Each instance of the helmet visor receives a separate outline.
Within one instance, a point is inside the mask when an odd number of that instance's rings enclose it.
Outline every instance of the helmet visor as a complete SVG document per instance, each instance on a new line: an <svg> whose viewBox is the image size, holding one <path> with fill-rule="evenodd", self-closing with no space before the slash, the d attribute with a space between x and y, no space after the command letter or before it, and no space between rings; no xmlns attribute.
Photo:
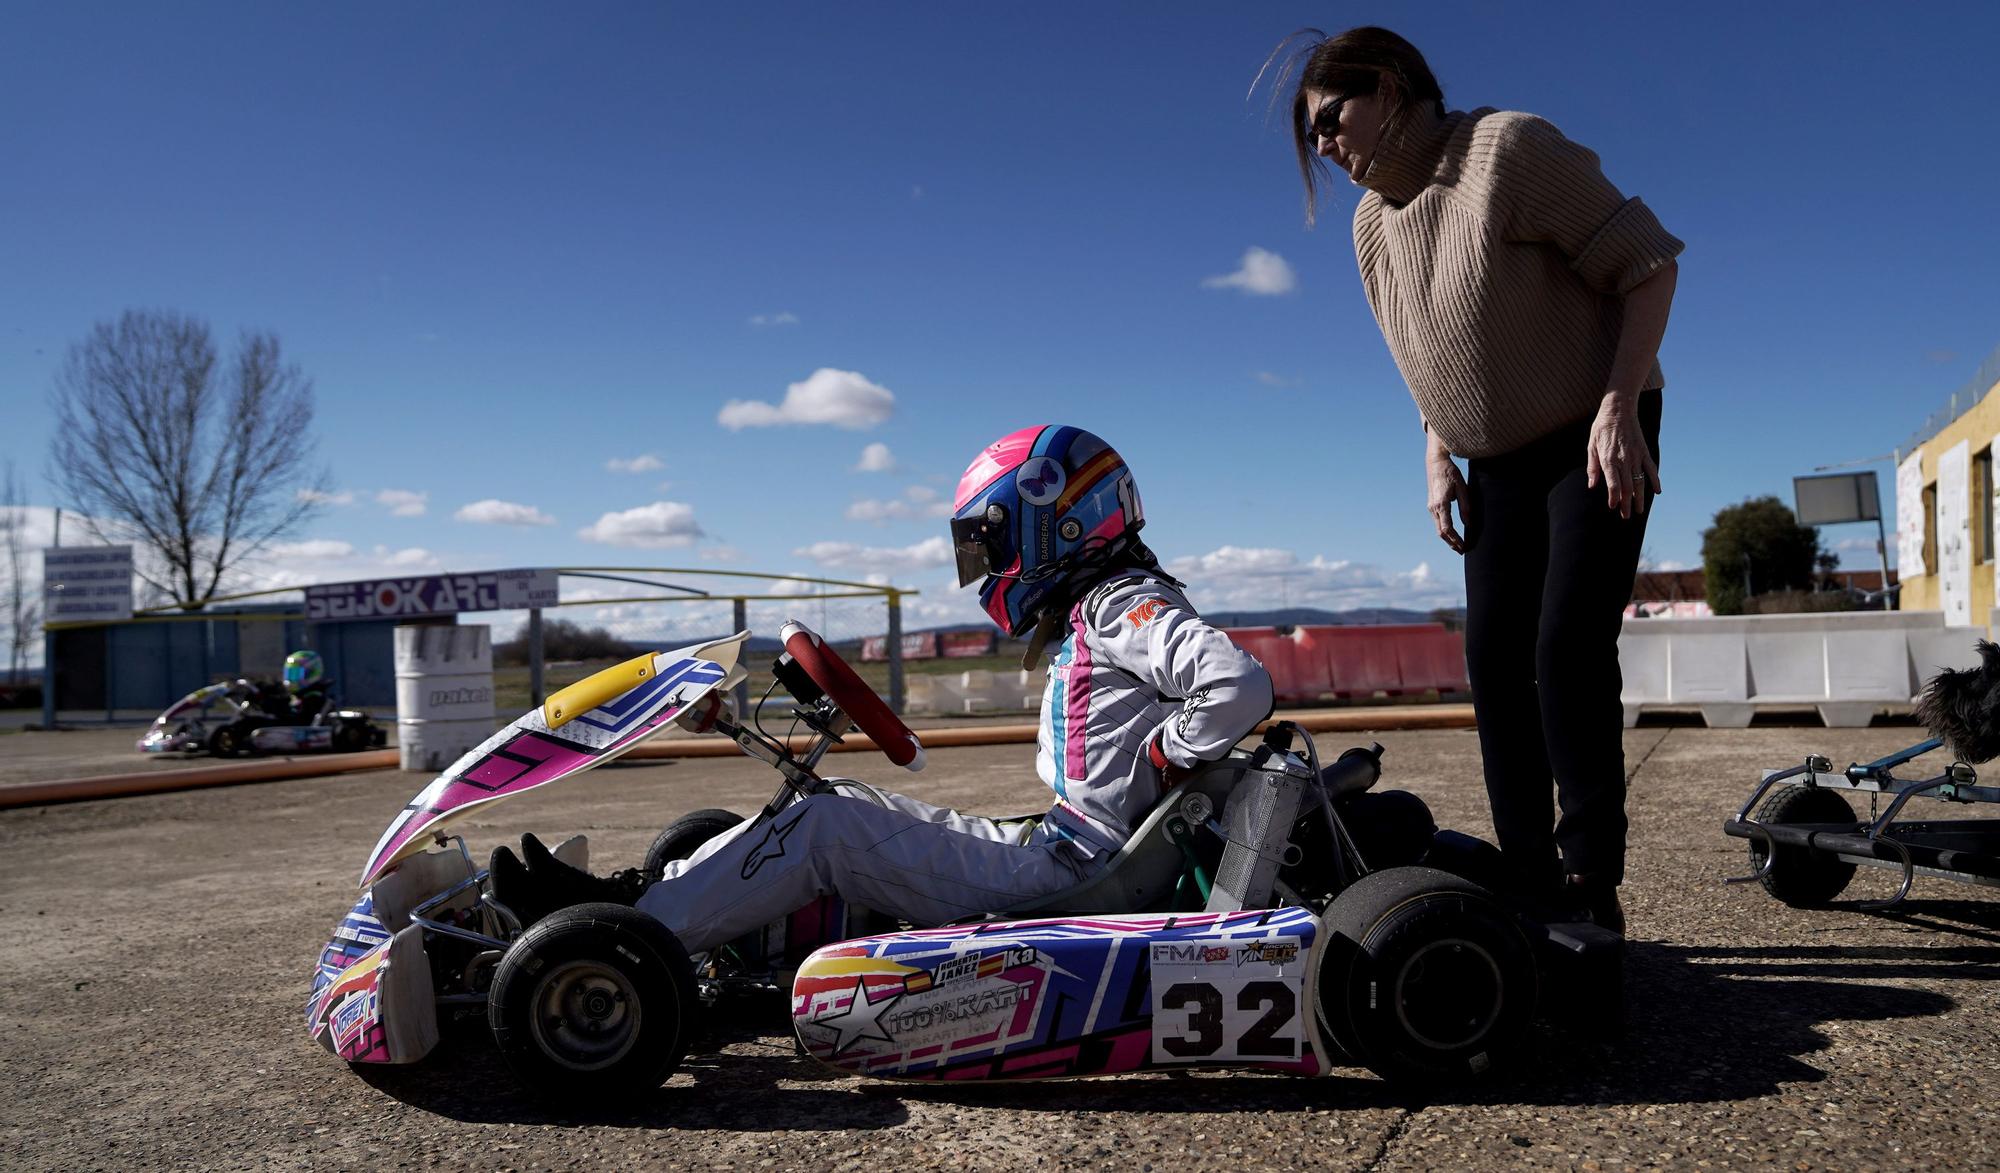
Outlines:
<svg viewBox="0 0 2000 1173"><path fill-rule="evenodd" d="M968 518L952 518L951 527L958 577L958 586L963 587L996 574L996 561L991 541L992 527L982 515Z"/></svg>

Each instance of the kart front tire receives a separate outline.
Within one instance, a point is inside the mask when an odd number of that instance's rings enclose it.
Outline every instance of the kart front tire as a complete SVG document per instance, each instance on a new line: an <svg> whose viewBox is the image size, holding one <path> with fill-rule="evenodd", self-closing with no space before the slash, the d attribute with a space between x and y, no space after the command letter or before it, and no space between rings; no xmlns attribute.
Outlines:
<svg viewBox="0 0 2000 1173"><path fill-rule="evenodd" d="M1760 883L1769 894L1789 906L1800 908L1824 907L1840 895L1856 875L1856 864L1802 847L1778 844L1770 867L1761 874ZM1835 790L1786 784L1767 797L1754 816L1756 822L1774 825L1799 824L1845 824L1850 828L1857 824L1857 817L1849 801ZM1755 868L1763 869L1768 854L1766 842L1754 837L1749 842L1750 861Z"/></svg>
<svg viewBox="0 0 2000 1173"><path fill-rule="evenodd" d="M686 859L707 842L744 823L744 816L723 809L711 808L692 812L674 821L663 830L648 850L642 866L642 872L648 882L657 882L663 878L665 866L671 862Z"/></svg>
<svg viewBox="0 0 2000 1173"><path fill-rule="evenodd" d="M571 906L536 922L506 953L497 966L488 1003L488 1021L498 1049L516 1075L534 1093L571 1101L601 1101L633 1098L656 1088L673 1073L687 1052L690 1018L697 1012L696 989L690 958L674 934L656 919L621 905L597 903Z"/></svg>
<svg viewBox="0 0 2000 1173"><path fill-rule="evenodd" d="M1529 942L1511 916L1478 884L1436 869L1411 866L1371 873L1343 891L1326 911L1328 941L1319 976L1319 1004L1323 1022L1339 1047L1351 1058L1389 1081L1412 1084L1473 1078L1503 1063L1519 1046L1533 1016L1538 976Z"/></svg>

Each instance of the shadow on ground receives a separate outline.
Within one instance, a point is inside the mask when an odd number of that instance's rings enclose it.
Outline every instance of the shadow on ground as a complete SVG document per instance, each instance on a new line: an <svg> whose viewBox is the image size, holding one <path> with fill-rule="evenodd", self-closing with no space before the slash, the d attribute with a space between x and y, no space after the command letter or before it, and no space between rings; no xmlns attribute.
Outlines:
<svg viewBox="0 0 2000 1173"><path fill-rule="evenodd" d="M1400 1089L1350 1068L1321 1081L1255 1074L1231 1079L1115 1080L943 1086L853 1080L798 1058L787 1036L769 1033L782 1018L770 1013L699 1042L673 1083L622 1107L562 1108L522 1091L475 1023L459 1026L430 1060L410 1068L356 1068L363 1080L400 1102L459 1121L766 1131L889 1128L908 1120L907 1100L1022 1110L1115 1113L1205 1113L1425 1106L1433 1104L1573 1106L1743 1101L1825 1078L1809 1058L1828 1046L1825 1024L1910 1019L1942 1014L1956 1006L1953 998L1917 983L2000 978L2000 943L1946 946L1846 945L1695 946L1634 941L1627 951L1623 1021L1538 1025L1525 1053L1491 1081L1460 1088ZM1893 919L1927 935L1943 929L1976 941L2000 942L2000 905L1947 901L1910 901Z"/></svg>

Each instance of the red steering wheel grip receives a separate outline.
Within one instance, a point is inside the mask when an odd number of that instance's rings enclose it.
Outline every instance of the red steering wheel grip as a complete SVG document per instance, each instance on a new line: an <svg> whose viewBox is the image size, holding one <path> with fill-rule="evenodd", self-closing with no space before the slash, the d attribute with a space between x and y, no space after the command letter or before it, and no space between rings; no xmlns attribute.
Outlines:
<svg viewBox="0 0 2000 1173"><path fill-rule="evenodd" d="M793 619L781 627L781 639L787 651L814 682L835 702L893 763L914 772L922 770L926 759L919 739L872 689L818 635Z"/></svg>

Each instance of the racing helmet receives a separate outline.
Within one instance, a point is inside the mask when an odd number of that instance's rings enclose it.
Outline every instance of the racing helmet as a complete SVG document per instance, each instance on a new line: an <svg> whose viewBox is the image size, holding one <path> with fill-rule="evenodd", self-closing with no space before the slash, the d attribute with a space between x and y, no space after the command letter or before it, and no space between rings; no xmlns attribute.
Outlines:
<svg viewBox="0 0 2000 1173"><path fill-rule="evenodd" d="M1039 424L1016 431L987 446L971 463L958 485L951 525L960 587L984 579L979 596L984 610L1002 631L1017 639L1032 627L1043 609L1062 600L1064 591L1131 544L1145 520L1134 480L1123 458L1101 438L1076 427Z"/></svg>
<svg viewBox="0 0 2000 1173"><path fill-rule="evenodd" d="M300 650L289 654L284 661L283 680L288 692L296 693L316 685L325 679L324 659L316 652L311 650Z"/></svg>

